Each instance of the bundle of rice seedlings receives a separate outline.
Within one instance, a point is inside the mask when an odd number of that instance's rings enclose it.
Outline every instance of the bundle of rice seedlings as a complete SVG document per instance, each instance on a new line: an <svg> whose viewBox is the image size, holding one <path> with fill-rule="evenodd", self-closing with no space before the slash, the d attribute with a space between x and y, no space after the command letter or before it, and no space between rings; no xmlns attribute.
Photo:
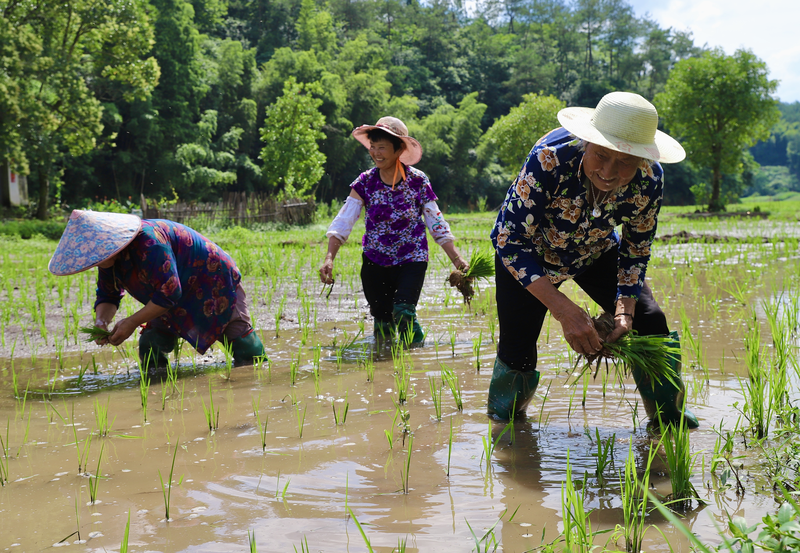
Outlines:
<svg viewBox="0 0 800 553"><path fill-rule="evenodd" d="M111 336L112 332L108 330L102 328L95 325L91 327L84 327L80 328L80 331L88 336L85 342L93 342L97 340Z"/></svg>
<svg viewBox="0 0 800 553"><path fill-rule="evenodd" d="M672 346L670 337L656 335L640 336L634 330L620 337L616 342L607 342L607 337L613 330L615 326L613 315L605 312L592 320L603 344L601 351L590 356L583 356L585 363L579 375L581 377L594 366L594 378L599 370L601 361L606 360L606 371L610 363L623 372L620 376L627 376L634 366L653 382L660 384L663 378L677 386L677 377L669 359L680 356L680 349Z"/></svg>
<svg viewBox="0 0 800 553"><path fill-rule="evenodd" d="M493 254L476 249L471 252L468 270L465 272L459 269L452 271L448 279L448 281L451 287L456 287L463 297L465 302L469 304L476 293L472 285L475 279L483 278L487 279L494 274Z"/></svg>

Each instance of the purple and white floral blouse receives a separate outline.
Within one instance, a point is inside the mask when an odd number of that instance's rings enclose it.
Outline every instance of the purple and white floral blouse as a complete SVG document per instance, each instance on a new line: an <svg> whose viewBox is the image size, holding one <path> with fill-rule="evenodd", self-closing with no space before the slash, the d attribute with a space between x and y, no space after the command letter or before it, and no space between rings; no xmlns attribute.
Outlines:
<svg viewBox="0 0 800 553"><path fill-rule="evenodd" d="M350 186L365 202L365 233L362 240L364 255L374 263L384 266L391 266L411 262L428 262L428 248L423 211L425 204L438 199L432 189L429 179L424 172L409 166L405 166L406 178L393 188L381 180L378 168L374 168L361 174Z"/></svg>

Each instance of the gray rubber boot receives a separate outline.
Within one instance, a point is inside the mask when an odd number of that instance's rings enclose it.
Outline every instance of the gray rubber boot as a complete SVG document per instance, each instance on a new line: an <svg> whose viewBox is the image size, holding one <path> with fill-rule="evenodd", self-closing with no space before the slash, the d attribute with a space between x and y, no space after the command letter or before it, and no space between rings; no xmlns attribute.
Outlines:
<svg viewBox="0 0 800 553"><path fill-rule="evenodd" d="M505 420L510 420L513 412L515 416L524 414L533 397L539 381L540 375L539 371L519 371L511 369L500 359L496 357L492 378L489 389L487 413L498 419Z"/></svg>
<svg viewBox="0 0 800 553"><path fill-rule="evenodd" d="M633 367L632 374L643 402L646 414L655 423L661 422L665 426L669 424L678 424L682 414L685 423L689 429L697 428L699 424L697 417L689 410L684 408L685 390L681 377L681 371L682 367L680 355L670 356L670 364L675 376L675 385L663 377L660 383L653 382L637 368ZM669 336L673 339L667 344L680 350L680 344L677 332L673 331Z"/></svg>
<svg viewBox="0 0 800 553"><path fill-rule="evenodd" d="M178 337L173 335L167 334L151 328L146 328L141 331L139 342L139 356L142 369L146 372L150 370L167 368L169 363L167 355L175 349Z"/></svg>

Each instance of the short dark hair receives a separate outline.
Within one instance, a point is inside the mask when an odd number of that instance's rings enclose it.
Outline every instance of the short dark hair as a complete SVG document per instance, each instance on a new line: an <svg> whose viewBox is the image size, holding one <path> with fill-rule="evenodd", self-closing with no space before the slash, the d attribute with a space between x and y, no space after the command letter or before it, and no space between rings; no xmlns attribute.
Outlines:
<svg viewBox="0 0 800 553"><path fill-rule="evenodd" d="M393 146L395 152L401 149L403 142L400 138L383 130L379 128L373 128L375 129L368 130L366 134L368 139L373 142L384 140L391 142Z"/></svg>

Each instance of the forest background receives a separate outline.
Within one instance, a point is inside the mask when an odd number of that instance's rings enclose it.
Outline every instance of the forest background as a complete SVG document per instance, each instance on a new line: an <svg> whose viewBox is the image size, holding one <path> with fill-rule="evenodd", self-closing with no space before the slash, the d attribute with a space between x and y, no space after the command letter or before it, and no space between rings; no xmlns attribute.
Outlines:
<svg viewBox="0 0 800 553"><path fill-rule="evenodd" d="M696 46L690 33L662 28L649 18L638 18L625 0L479 0L466 5L457 1L377 0L85 0L0 0L0 148L16 171L29 174L31 196L46 206L80 207L105 198L138 203L138 197L210 201L229 191L262 192L280 197L314 197L318 203L343 199L356 175L372 165L365 149L349 136L353 128L390 114L403 119L426 152L417 166L429 175L442 206L450 211L496 208L536 137L555 124L554 114L563 106L591 106L612 89L635 91L652 100L663 90L675 63L710 52L708 45ZM727 202L748 194L774 195L800 191L800 103L780 104L781 117L766 141L742 150L740 164L722 179ZM710 169L692 160L691 151L687 162L666 167L666 204L702 204Z"/></svg>

